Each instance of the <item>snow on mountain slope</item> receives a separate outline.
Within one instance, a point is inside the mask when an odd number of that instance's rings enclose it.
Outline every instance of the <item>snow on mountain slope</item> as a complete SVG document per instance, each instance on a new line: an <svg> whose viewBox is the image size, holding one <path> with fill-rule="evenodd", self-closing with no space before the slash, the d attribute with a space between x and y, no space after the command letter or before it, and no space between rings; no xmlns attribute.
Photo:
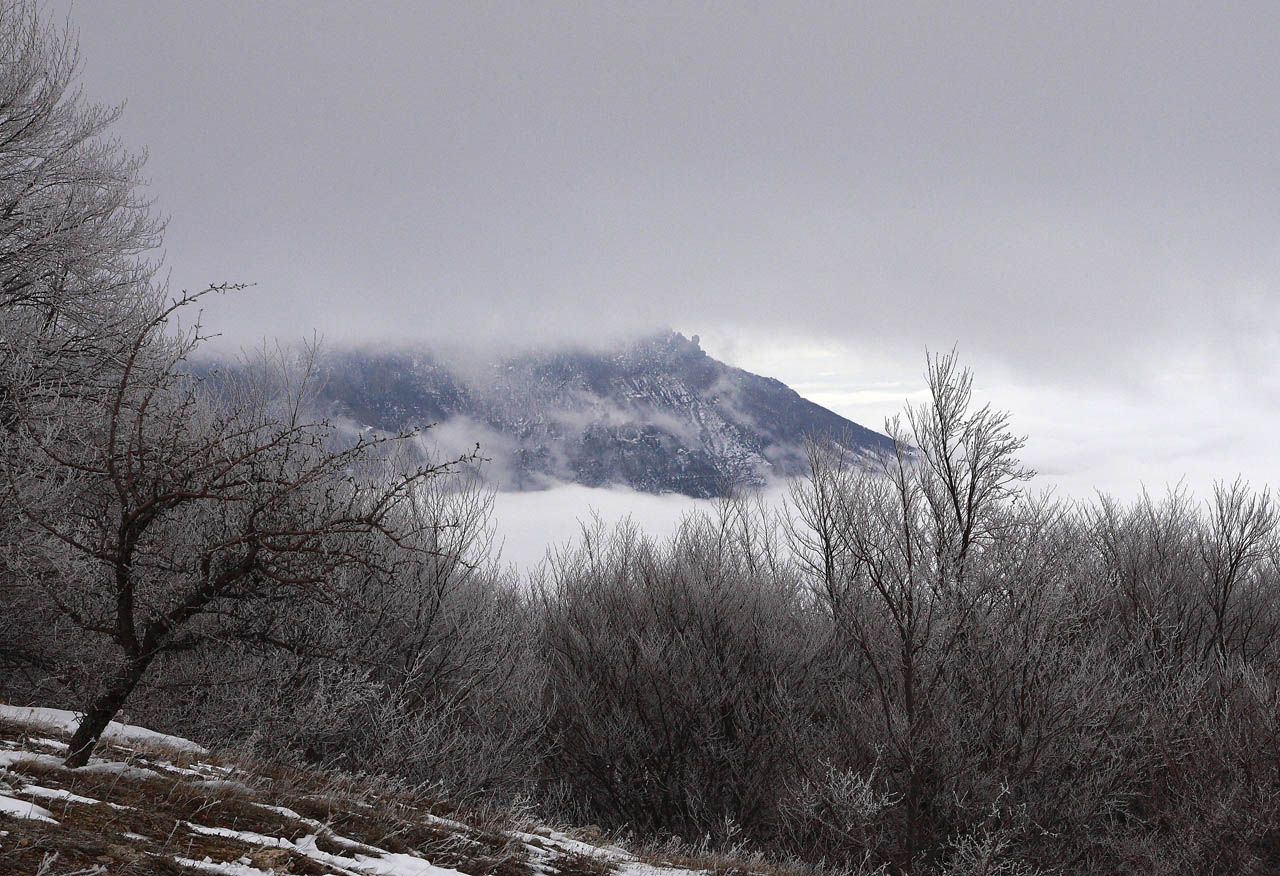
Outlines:
<svg viewBox="0 0 1280 876"><path fill-rule="evenodd" d="M563 482L592 486L623 485L649 493L673 492L701 498L724 495L735 488L760 486L772 479L804 472L803 440L808 434L836 440L857 453L887 447L889 439L806 400L780 382L728 366L706 355L696 342L672 331L621 346L612 352L572 351L522 353L470 368L457 368L425 351L392 353L361 350L326 355L321 364L325 380L320 398L334 417L385 431L432 426L425 439L447 456L472 450L479 443L489 477L502 489L537 489Z"/></svg>

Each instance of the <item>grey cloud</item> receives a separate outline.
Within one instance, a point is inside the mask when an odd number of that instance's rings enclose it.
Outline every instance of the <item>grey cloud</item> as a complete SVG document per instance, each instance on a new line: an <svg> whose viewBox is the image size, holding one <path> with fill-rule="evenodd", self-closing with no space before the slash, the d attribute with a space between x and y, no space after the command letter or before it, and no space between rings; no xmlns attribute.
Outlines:
<svg viewBox="0 0 1280 876"><path fill-rule="evenodd" d="M522 346L545 341L584 343L671 325L686 332L771 333L865 350L917 372L922 350L960 346L971 362L1059 391L1155 394L1176 405L1165 370L1191 362L1211 385L1258 385L1243 420L1273 419L1280 316L1280 52L1280 6L1273 2L1049 3L992 2L800 3L377 3L67 3L46 7L80 28L88 96L128 104L118 135L149 153L157 207L170 216L166 255L175 287L248 279L255 289L207 307L206 322L233 343L319 331L330 339Z"/></svg>
<svg viewBox="0 0 1280 876"><path fill-rule="evenodd" d="M481 460L476 467L485 479L497 489L518 489L522 481L515 470L513 457L519 446L514 438L470 417L457 416L433 425L417 435L415 439L426 452L429 458L440 460L455 459L478 452ZM555 482L549 480L544 486L550 486Z"/></svg>
<svg viewBox="0 0 1280 876"><path fill-rule="evenodd" d="M1029 371L1049 367L1108 374L1140 368L1149 351L1175 341L1234 346L1254 364L1265 341L1258 323L1230 319L1241 308L1275 319L1280 201L1268 181L1280 180L1280 99L1280 8L1272 4L792 4L751 8L735 4L224 4L201 6L137 2L77 5L91 95L130 102L121 134L151 150L157 200L170 215L169 262L181 286L228 278L258 280L257 291L211 316L236 336L319 328L329 336L568 338L673 325L711 327L726 319L859 340L980 346Z"/></svg>

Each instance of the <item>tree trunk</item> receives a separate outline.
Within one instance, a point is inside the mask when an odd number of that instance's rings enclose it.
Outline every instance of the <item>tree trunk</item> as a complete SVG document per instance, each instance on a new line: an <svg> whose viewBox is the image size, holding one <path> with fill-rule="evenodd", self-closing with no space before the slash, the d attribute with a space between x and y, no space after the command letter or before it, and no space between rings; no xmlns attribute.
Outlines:
<svg viewBox="0 0 1280 876"><path fill-rule="evenodd" d="M95 700L78 726L69 745L69 753L63 764L66 768L76 768L86 765L103 732L134 690L154 655L131 658L112 680L105 692Z"/></svg>

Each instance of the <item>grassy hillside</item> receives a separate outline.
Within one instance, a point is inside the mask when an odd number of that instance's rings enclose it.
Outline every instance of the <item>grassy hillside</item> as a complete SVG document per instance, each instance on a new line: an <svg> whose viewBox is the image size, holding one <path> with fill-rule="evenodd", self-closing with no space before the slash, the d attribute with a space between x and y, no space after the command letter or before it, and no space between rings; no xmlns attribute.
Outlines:
<svg viewBox="0 0 1280 876"><path fill-rule="evenodd" d="M737 861L687 847L632 853L603 839L597 827L565 832L544 827L516 811L461 806L384 778L260 762L231 752L211 752L184 740L116 724L88 766L74 771L61 767L73 715L55 710L27 710L0 706L0 873L63 876L220 873L235 876L352 874L390 876L607 876L673 876L694 871L722 873L781 870L759 861Z"/></svg>

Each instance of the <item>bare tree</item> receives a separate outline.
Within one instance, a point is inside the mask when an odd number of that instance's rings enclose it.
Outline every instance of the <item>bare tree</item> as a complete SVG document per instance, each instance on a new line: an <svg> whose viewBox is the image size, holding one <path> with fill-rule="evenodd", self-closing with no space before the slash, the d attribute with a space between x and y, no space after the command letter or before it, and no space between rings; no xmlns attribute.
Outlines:
<svg viewBox="0 0 1280 876"><path fill-rule="evenodd" d="M445 788L453 797L510 793L528 783L538 759L543 664L535 647L538 627L528 614L528 593L511 570L500 568L490 543L492 494L478 477L461 475L422 481L395 513L401 543L384 540L376 563L350 565L333 576L324 603L258 605L252 627L193 653L171 654L134 699L130 712L201 738L251 745L267 756L299 757L352 769L390 773Z"/></svg>
<svg viewBox="0 0 1280 876"><path fill-rule="evenodd" d="M838 636L860 656L865 674L849 695L861 700L864 688L876 704L882 738L890 740L885 765L903 812L902 862L911 863L926 841L927 808L948 776L937 730L944 703L954 693L949 675L953 659L993 604L986 580L974 580L973 569L981 554L1010 523L1007 505L1030 474L1015 459L1024 442L1007 431L1007 416L986 406L973 410L971 372L959 368L954 353L928 357L929 404L909 408L906 428L897 417L885 424L894 447L877 458L857 464L815 452L810 483L796 494L808 535L792 536L817 559L808 561L816 576L816 596L826 603Z"/></svg>
<svg viewBox="0 0 1280 876"><path fill-rule="evenodd" d="M948 354L928 356L926 373L931 402L908 408L909 433L904 433L895 421L889 430L899 446L910 440L920 465L918 483L927 506L934 550L935 574L949 578L957 587L964 584L971 555L978 546L991 541L1000 534L1005 502L1015 496L1019 487L1035 474L1016 459L1026 440L1009 432L1007 413L993 410L989 404L973 410L972 372L960 368L954 351Z"/></svg>
<svg viewBox="0 0 1280 876"><path fill-rule="evenodd" d="M0 160L0 373L6 377L2 390L15 378L57 376L64 381L71 372L87 378L88 371L102 366L102 353L156 312L159 300L149 286L156 267L145 255L159 244L162 227L140 194L142 157L129 154L106 134L121 110L87 104L75 84L80 69L75 37L44 23L33 1L7 0L0 4Z"/></svg>
<svg viewBox="0 0 1280 876"><path fill-rule="evenodd" d="M33 1L0 0L0 221L0 455L14 459L22 453L16 408L42 409L68 424L80 409L60 401L103 392L119 367L123 343L162 307L159 291L150 283L157 267L146 256L159 242L163 224L151 215L149 203L140 195L142 156L131 155L107 135L121 110L86 103L76 85L80 64L74 36L45 22ZM31 633L49 625L30 622L42 612L26 588L33 572L13 550L0 550L0 665L10 681L28 674L46 678L51 670L50 635L38 644ZM24 522L14 514L0 515L0 546L13 545ZM11 509L14 501L0 481L0 505Z"/></svg>
<svg viewBox="0 0 1280 876"><path fill-rule="evenodd" d="M493 551L490 518L493 495L478 476L431 480L421 484L398 512L414 533L415 551L402 551L391 576L356 576L347 586L347 603L356 610L329 617L339 639L347 642L345 660L362 669L375 697L335 743L345 760L405 774L417 781L441 782L457 793L486 793L527 780L540 738L539 704L543 664L534 658L537 629L527 614L527 596L509 572L501 569Z"/></svg>
<svg viewBox="0 0 1280 876"><path fill-rule="evenodd" d="M1270 648L1275 632L1275 597L1269 593L1266 564L1276 551L1277 510L1268 491L1254 493L1238 478L1233 484L1215 483L1214 497L1209 507L1209 521L1198 533L1197 548L1204 574L1202 593L1212 622L1205 650L1221 659L1231 656L1247 659Z"/></svg>
<svg viewBox="0 0 1280 876"><path fill-rule="evenodd" d="M113 658L101 675L70 747L67 766L84 765L102 731L161 654L198 648L204 641L244 629L267 641L277 632L256 622L271 615L261 606L329 599L335 575L354 566L371 569L388 555L381 542L421 549L407 539L414 520L395 514L411 497L416 486L448 468L442 465L399 474L379 464L384 441L361 441L349 446L330 446L327 427L302 420L300 406L237 386L217 394L179 367L198 340L198 327L184 340L166 336L172 315L193 299L186 295L148 321L122 353L122 364L109 393L78 399L74 418L58 418L67 401L55 408L19 405L16 412L25 450L5 458L6 484L26 528L18 548L25 567L57 612L111 650Z"/></svg>
<svg viewBox="0 0 1280 876"><path fill-rule="evenodd" d="M851 456L840 441L824 441L809 435L804 444L808 468L808 477L794 479L788 484L786 532L789 547L802 569L810 579L819 582L825 603L838 613L842 601L841 584L846 578L844 566L850 560L840 544L839 533L843 506L852 487L849 482L858 461Z"/></svg>

